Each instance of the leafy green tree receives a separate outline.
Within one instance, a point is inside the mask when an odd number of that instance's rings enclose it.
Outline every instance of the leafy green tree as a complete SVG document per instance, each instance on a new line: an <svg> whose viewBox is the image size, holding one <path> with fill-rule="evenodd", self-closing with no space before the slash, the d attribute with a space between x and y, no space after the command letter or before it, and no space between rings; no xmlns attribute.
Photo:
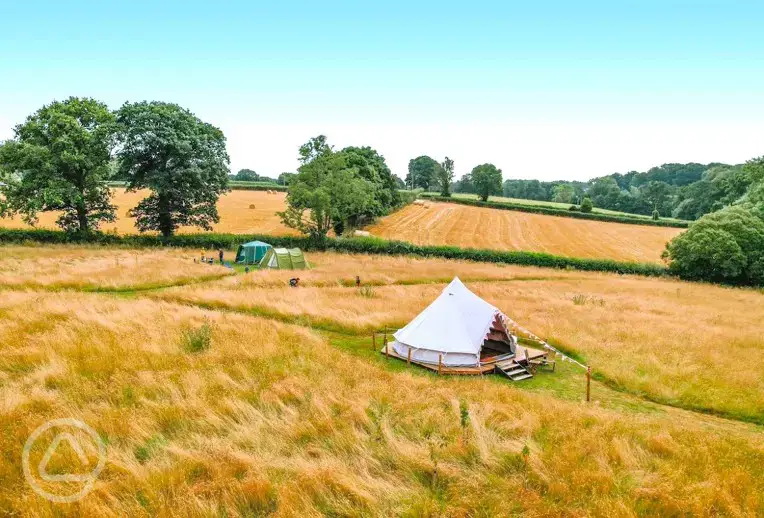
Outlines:
<svg viewBox="0 0 764 518"><path fill-rule="evenodd" d="M436 185L438 180L438 169L442 166L436 161L428 156L420 156L409 161L408 168L408 174L406 178L406 185L412 189L421 188L426 191L430 190L432 186Z"/></svg>
<svg viewBox="0 0 764 518"><path fill-rule="evenodd" d="M437 184L440 188L440 192L441 196L450 197L450 189L454 176L454 161L446 157L437 172Z"/></svg>
<svg viewBox="0 0 764 518"><path fill-rule="evenodd" d="M361 223L360 219L369 219L387 214L392 209L400 203L400 195L395 178L386 163L384 157L371 147L351 147L344 148L339 152L346 157L348 167L355 169L358 175L370 183L374 191L373 201L364 213L358 215L359 219L349 221L353 226Z"/></svg>
<svg viewBox="0 0 764 518"><path fill-rule="evenodd" d="M471 172L470 172L463 175L461 179L453 183L453 193L467 193L474 194L477 192L476 189Z"/></svg>
<svg viewBox="0 0 764 518"><path fill-rule="evenodd" d="M309 143L300 148L312 151L303 155L304 161L297 175L290 181L287 199L287 210L278 213L284 224L308 235L317 242L321 242L332 228L336 234L341 235L350 220L368 211L370 206L374 203L374 187L370 182L359 175L357 170L348 164L348 153L334 152L329 146L323 146L319 152L314 152L316 148Z"/></svg>
<svg viewBox="0 0 764 518"><path fill-rule="evenodd" d="M639 192L644 201L654 212L656 209L659 213L664 214L670 213L671 209L671 201L672 187L667 183L660 181L651 181L639 187Z"/></svg>
<svg viewBox="0 0 764 518"><path fill-rule="evenodd" d="M239 170L233 178L237 181L260 181L260 176L256 172L250 169L245 168Z"/></svg>
<svg viewBox="0 0 764 518"><path fill-rule="evenodd" d="M172 236L179 226L197 226L211 231L211 224L220 222L216 205L220 195L227 191L229 157L226 151L226 140L221 130L202 121L189 111L175 104L145 101L137 103L126 103L117 113L121 148L118 153L121 171L128 182L128 190L150 189L152 193L129 212L136 220L137 228L141 231L158 230L165 237Z"/></svg>
<svg viewBox="0 0 764 518"><path fill-rule="evenodd" d="M41 108L14 129L14 138L5 142L0 148L0 167L5 185L0 186L0 215L21 214L25 222L36 224L38 212L61 211L56 223L66 231L86 232L97 228L101 222L115 221L115 208L111 203L111 192L104 182L110 175L110 157L114 142L114 116L106 105L93 99L71 97L64 101L56 101Z"/></svg>
<svg viewBox="0 0 764 518"><path fill-rule="evenodd" d="M487 201L490 195L502 194L502 171L489 162L475 167L471 172L470 176L476 192L482 201Z"/></svg>
<svg viewBox="0 0 764 518"><path fill-rule="evenodd" d="M570 185L566 184L560 184L554 187L553 192L552 201L560 203L564 203L568 204L573 202L575 198L575 192L574 188Z"/></svg>
<svg viewBox="0 0 764 518"><path fill-rule="evenodd" d="M333 152L333 146L329 146L327 142L327 137L324 135L320 135L312 138L300 147L298 153L298 159L301 164L306 164L318 157Z"/></svg>
<svg viewBox="0 0 764 518"><path fill-rule="evenodd" d="M593 208L593 204L592 200L589 196L585 196L582 201L580 208L580 212L588 213L592 212Z"/></svg>
<svg viewBox="0 0 764 518"><path fill-rule="evenodd" d="M280 174L277 180L277 184L288 186L292 179L298 175L296 173L286 172L285 172Z"/></svg>
<svg viewBox="0 0 764 518"><path fill-rule="evenodd" d="M728 207L716 212L706 215L690 226L688 230L675 238L668 244L664 255L669 261L669 270L683 278L740 284L764 285L764 215L751 204Z"/></svg>
<svg viewBox="0 0 764 518"><path fill-rule="evenodd" d="M746 163L743 168L748 180L751 184L747 194L747 199L752 203L757 204L758 209L764 212L764 156L751 160Z"/></svg>

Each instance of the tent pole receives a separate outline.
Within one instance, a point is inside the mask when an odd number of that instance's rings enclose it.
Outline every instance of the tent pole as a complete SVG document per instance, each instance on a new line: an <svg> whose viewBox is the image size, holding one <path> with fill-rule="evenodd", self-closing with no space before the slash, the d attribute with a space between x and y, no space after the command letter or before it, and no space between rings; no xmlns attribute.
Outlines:
<svg viewBox="0 0 764 518"><path fill-rule="evenodd" d="M439 355L438 374L440 375L441 374L442 366L442 354L439 354Z"/></svg>
<svg viewBox="0 0 764 518"><path fill-rule="evenodd" d="M376 350L376 332L373 331L372 336L372 347L375 352Z"/></svg>
<svg viewBox="0 0 764 518"><path fill-rule="evenodd" d="M385 352L386 358L389 358L389 354L388 345L386 341L384 345L385 347Z"/></svg>
<svg viewBox="0 0 764 518"><path fill-rule="evenodd" d="M411 349L409 346L408 351L407 363L410 367L411 361Z"/></svg>
<svg viewBox="0 0 764 518"><path fill-rule="evenodd" d="M587 367L587 376L586 397L586 401L589 402L590 400L590 392L591 372L591 366Z"/></svg>

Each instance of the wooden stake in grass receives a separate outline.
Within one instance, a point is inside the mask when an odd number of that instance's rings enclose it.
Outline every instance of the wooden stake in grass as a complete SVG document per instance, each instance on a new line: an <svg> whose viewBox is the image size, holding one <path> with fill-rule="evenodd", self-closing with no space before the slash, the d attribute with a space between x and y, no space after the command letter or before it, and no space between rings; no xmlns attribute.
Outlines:
<svg viewBox="0 0 764 518"><path fill-rule="evenodd" d="M590 400L590 391L591 371L591 366L587 367L587 376L586 397L586 401L589 402Z"/></svg>
<svg viewBox="0 0 764 518"><path fill-rule="evenodd" d="M376 332L373 332L372 335L372 348L375 352L376 350Z"/></svg>

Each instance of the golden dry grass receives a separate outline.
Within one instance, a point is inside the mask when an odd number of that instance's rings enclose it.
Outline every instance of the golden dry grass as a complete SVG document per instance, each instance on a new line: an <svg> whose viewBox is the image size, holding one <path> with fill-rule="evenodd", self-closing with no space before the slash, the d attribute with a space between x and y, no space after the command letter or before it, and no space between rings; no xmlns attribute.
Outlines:
<svg viewBox="0 0 764 518"><path fill-rule="evenodd" d="M464 247L545 252L556 255L590 258L606 258L625 261L660 262L660 256L667 242L680 233L682 229L583 220L445 203L431 203L429 208L415 205L410 205L384 218L367 229L375 236L412 242L423 245L451 245Z"/></svg>
<svg viewBox="0 0 764 518"><path fill-rule="evenodd" d="M286 286L291 278L298 276L302 286L343 286L355 285L355 279L358 275L364 285L377 285L434 282L448 282L456 275L466 280L520 279L557 278L575 278L581 274L575 271L553 270L542 268L441 259L427 259L415 257L311 252L306 254L311 269L304 271L254 270L247 275L231 278L229 284L232 289L243 289L267 286ZM230 252L229 257L233 260L235 254Z"/></svg>
<svg viewBox="0 0 764 518"><path fill-rule="evenodd" d="M254 234L296 234L296 231L283 226L276 212L285 209L285 193L281 192L272 194L262 191L233 190L221 197L218 206L221 222L213 226L215 231L229 233ZM128 192L121 188L115 188L113 202L117 207L117 222L104 224L99 228L104 231L115 231L121 234L137 234L134 218L127 217L127 212L147 196L148 191ZM38 228L58 229L55 224L58 214L51 212L39 214ZM22 221L20 217L9 219L0 219L0 227L11 228L32 228ZM182 227L178 233L191 233L201 231L194 227Z"/></svg>
<svg viewBox="0 0 764 518"><path fill-rule="evenodd" d="M0 248L0 287L64 289L129 289L144 288L214 279L233 274L231 270L220 266L195 263L196 251L176 249L159 249L137 250L79 246L8 246Z"/></svg>
<svg viewBox="0 0 764 518"><path fill-rule="evenodd" d="M522 276L522 267L506 268L507 275L495 277L508 282L470 282L469 287L535 333L586 358L600 375L630 391L644 394L649 398L688 408L703 409L738 418L764 423L764 306L764 294L754 290L736 289L659 279L648 279L605 274L536 269L530 275ZM261 271L255 275L232 278L205 285L176 288L151 295L159 298L278 316L353 333L363 333L386 326L401 327L428 305L441 292L443 284L381 286L366 290L337 286L292 288L267 286L270 279L282 284L281 274ZM469 262L449 271L447 267L430 279L455 274L469 276ZM337 268L336 279L347 279L347 265ZM489 277L491 269L482 265L479 277ZM332 274L324 268L319 277L330 280ZM413 280L404 268L401 279ZM379 264L396 259L378 258Z"/></svg>
<svg viewBox="0 0 764 518"><path fill-rule="evenodd" d="M459 379L420 375L417 371L395 372L339 351L306 329L236 314L224 314L144 300L123 300L96 294L11 292L0 300L0 508L3 513L22 516L86 515L91 516L252 516L272 512L280 516L360 515L457 516L497 515L564 516L710 515L753 516L764 512L764 448L760 429L675 410L639 413L555 400L486 378ZM74 417L89 423L107 442L107 464L92 493L79 503L62 506L41 499L23 480L19 451L33 429L51 418ZM181 332L205 322L213 327L211 347L203 353L190 354L181 347ZM77 466L69 455L55 460L61 471ZM460 426L459 401L468 407L469 420L465 429ZM32 453L33 462L41 456L44 445Z"/></svg>

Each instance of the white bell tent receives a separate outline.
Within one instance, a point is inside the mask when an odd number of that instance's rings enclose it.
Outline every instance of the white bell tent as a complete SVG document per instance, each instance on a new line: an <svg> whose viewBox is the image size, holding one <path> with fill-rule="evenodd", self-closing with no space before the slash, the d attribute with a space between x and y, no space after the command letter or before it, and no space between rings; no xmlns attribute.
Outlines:
<svg viewBox="0 0 764 518"><path fill-rule="evenodd" d="M393 349L397 355L403 358L409 358L409 350L411 361L454 367L459 366L473 366L513 356L516 352L517 342L506 327L504 314L498 309L470 291L457 277L446 287L436 300L432 303L406 326L394 333Z"/></svg>

